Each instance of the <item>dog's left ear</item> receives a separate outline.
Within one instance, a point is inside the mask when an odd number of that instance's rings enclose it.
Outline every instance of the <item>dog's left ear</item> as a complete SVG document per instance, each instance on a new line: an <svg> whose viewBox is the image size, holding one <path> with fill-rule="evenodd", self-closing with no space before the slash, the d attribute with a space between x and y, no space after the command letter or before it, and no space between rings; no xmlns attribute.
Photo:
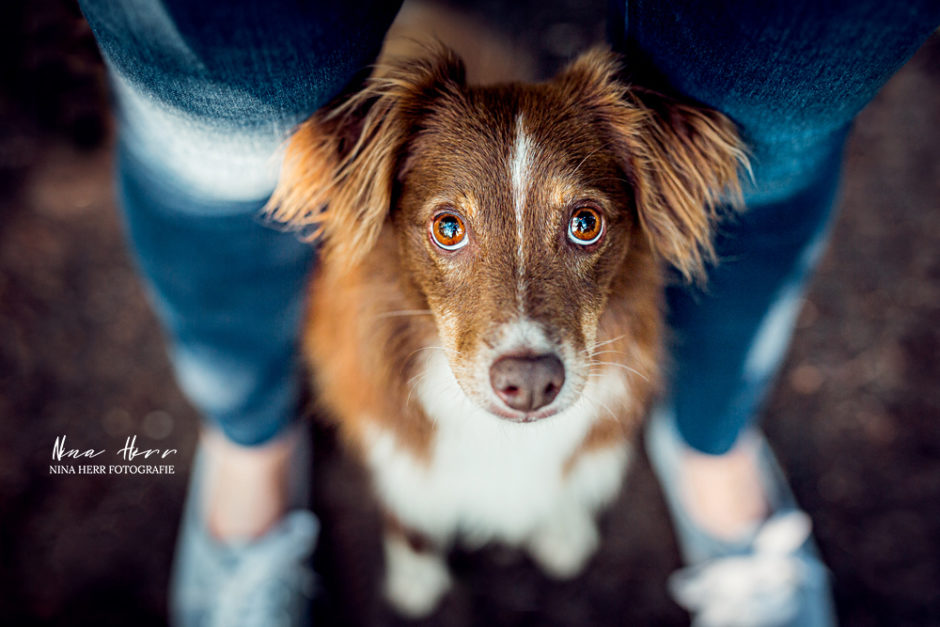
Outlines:
<svg viewBox="0 0 940 627"><path fill-rule="evenodd" d="M620 77L622 72L619 57L605 48L595 48L576 59L560 77L573 96L593 112L608 134L608 140L632 183L639 221L655 253L673 266L688 280L705 280L706 264L715 258L712 236L722 203L738 204L740 196L739 169L748 167L745 152L734 125L727 117L713 110L683 103L658 93L627 85Z"/></svg>
<svg viewBox="0 0 940 627"><path fill-rule="evenodd" d="M422 58L400 60L380 65L359 91L342 95L318 111L298 128L287 144L278 185L266 207L267 215L293 228L310 230L309 240L322 236L325 255L336 255L350 265L356 264L373 247L391 207L395 184L407 166L407 144L418 128L421 116L433 99L451 97L464 85L464 65L454 52L441 45L428 45Z"/></svg>

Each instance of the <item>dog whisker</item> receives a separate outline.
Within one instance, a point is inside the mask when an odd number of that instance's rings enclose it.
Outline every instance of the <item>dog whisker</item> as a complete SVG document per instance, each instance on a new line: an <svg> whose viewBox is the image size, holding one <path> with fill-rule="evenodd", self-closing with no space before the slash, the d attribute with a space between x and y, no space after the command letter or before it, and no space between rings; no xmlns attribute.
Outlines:
<svg viewBox="0 0 940 627"><path fill-rule="evenodd" d="M591 350L595 350L600 347L613 343L627 336L626 334L622 334L615 337L601 342L595 343ZM586 350L585 350L585 352L591 352Z"/></svg>
<svg viewBox="0 0 940 627"><path fill-rule="evenodd" d="M643 379L644 381L649 382L649 378L645 375L639 371L624 364L614 362L593 360L589 361L590 365L599 365L610 366L620 368L632 373Z"/></svg>
<svg viewBox="0 0 940 627"><path fill-rule="evenodd" d="M609 147L605 145L597 148L586 155L578 164L574 169L572 173L573 174L577 173L587 160L592 156L602 150Z"/></svg>
<svg viewBox="0 0 940 627"><path fill-rule="evenodd" d="M609 419L613 420L619 424L620 422L616 415L610 407L604 403L592 397L585 393L582 393L582 397L588 402L592 404L596 408L600 408L606 410L610 415ZM605 416L602 418L607 419L607 417Z"/></svg>
<svg viewBox="0 0 940 627"><path fill-rule="evenodd" d="M389 318L387 317L410 316L432 315L433 312L429 309L422 310L401 310L384 312L375 316L376 319Z"/></svg>
<svg viewBox="0 0 940 627"><path fill-rule="evenodd" d="M598 351L593 353L588 357L593 358L594 356L606 354L627 355L626 351L608 350Z"/></svg>
<svg viewBox="0 0 940 627"><path fill-rule="evenodd" d="M405 404L406 407L410 405L411 398L417 388L421 383L429 374L426 370L408 379L407 385L409 389L409 393L406 399Z"/></svg>
<svg viewBox="0 0 940 627"><path fill-rule="evenodd" d="M445 346L439 345L430 345L419 348L415 350L410 353L404 358L403 363L407 363L410 359L413 356L420 352L428 350L433 350L435 349L443 351L445 355L450 356L451 352Z"/></svg>
<svg viewBox="0 0 940 627"><path fill-rule="evenodd" d="M602 176L592 180L598 182L606 182L610 181L612 182L630 184L630 180L623 177L607 176Z"/></svg>

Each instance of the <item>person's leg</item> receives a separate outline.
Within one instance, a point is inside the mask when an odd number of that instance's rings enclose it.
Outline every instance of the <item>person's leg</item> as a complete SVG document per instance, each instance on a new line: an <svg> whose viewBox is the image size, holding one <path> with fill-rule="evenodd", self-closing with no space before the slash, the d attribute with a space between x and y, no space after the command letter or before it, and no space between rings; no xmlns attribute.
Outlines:
<svg viewBox="0 0 940 627"><path fill-rule="evenodd" d="M675 421L681 446L670 458L676 468L656 468L666 486L671 508L685 508L675 518L690 517L694 524L723 541L740 541L778 505L767 491L767 452L746 433L784 356L807 281L821 253L836 197L843 147L852 119L940 22L940 6L935 2L890 3L866 1L819 3L811 0L765 3L632 0L613 4L612 35L640 80L677 92L729 115L738 125L750 149L753 179L745 188L745 212L725 222L717 238L718 266L710 270L706 289L675 285L667 293L670 323L674 331L674 366L665 414Z"/></svg>
<svg viewBox="0 0 940 627"><path fill-rule="evenodd" d="M283 443L262 446L284 430L297 414L298 389L294 351L305 279L313 247L262 225L259 213L277 178L277 151L292 127L314 111L373 60L397 8L394 3L354 1L321 7L289 0L206 3L182 1L127 0L123 2L82 0L81 5L108 64L116 102L119 128L118 169L121 202L129 236L157 310L171 338L173 363L181 386L198 409L228 438L206 440L210 467L222 465L205 491L216 531L222 536L255 535L273 522L283 507L280 491L267 489L284 481ZM239 455L239 445L256 447ZM251 480L235 482L243 474Z"/></svg>
<svg viewBox="0 0 940 627"><path fill-rule="evenodd" d="M740 2L659 2L635 0L613 17L612 35L626 53L628 65L644 80L664 85L730 116L739 126L750 149L754 179L745 189L746 212L724 223L716 242L720 263L711 270L705 291L678 285L668 291L670 323L675 332L671 403L681 434L694 450L717 457L731 450L743 428L752 421L786 349L804 286L819 256L836 193L844 141L852 119L940 22L937 3L848 2L844 3L776 2L769 5ZM756 511L751 502L742 509Z"/></svg>
<svg viewBox="0 0 940 627"><path fill-rule="evenodd" d="M193 2L189 0L79 0L107 63L113 88L118 124L117 179L128 235L158 314L169 336L174 370L182 389L207 420L208 429L203 433L175 567L173 619L182 624L199 624L214 613L220 624L232 624L227 613L263 624L269 603L256 603L254 593L265 588L256 580L267 567L274 582L291 575L312 545L316 524L310 514L284 516L289 506L289 474L308 470L289 462L299 438L291 425L299 411L296 348L306 275L313 256L313 247L264 224L259 213L277 180L279 148L293 127L332 97L376 58L385 32L397 10L397 3L356 0L338 3L306 3L293 0L236 0L225 2ZM308 578L297 576L295 587ZM226 604L218 595L227 590Z"/></svg>
<svg viewBox="0 0 940 627"><path fill-rule="evenodd" d="M836 194L843 146L851 120L940 23L940 6L935 2L857 2L819 3L812 0L765 3L634 0L621 15L627 63L648 79L665 82L670 88L727 114L738 124L751 151L753 182L745 187L746 212L723 225L717 242L720 264L711 270L705 292L677 286L668 293L672 327L676 330L673 401L681 434L698 450L715 455L729 451L742 428L752 420L767 383L779 365L804 282L817 259Z"/></svg>

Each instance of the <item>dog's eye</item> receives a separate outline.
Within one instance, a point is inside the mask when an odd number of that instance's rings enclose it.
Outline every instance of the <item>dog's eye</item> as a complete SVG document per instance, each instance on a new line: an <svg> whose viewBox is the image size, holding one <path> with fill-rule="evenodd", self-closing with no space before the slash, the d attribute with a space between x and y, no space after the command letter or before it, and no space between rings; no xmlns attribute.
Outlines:
<svg viewBox="0 0 940 627"><path fill-rule="evenodd" d="M434 217L431 223L430 228L431 237L436 245L445 250L456 250L466 245L468 241L465 226L462 219L458 216L452 213L443 213Z"/></svg>
<svg viewBox="0 0 940 627"><path fill-rule="evenodd" d="M604 224L602 217L599 212L589 207L579 207L573 212L568 228L568 237L570 241L582 246L587 246L596 243L602 237Z"/></svg>

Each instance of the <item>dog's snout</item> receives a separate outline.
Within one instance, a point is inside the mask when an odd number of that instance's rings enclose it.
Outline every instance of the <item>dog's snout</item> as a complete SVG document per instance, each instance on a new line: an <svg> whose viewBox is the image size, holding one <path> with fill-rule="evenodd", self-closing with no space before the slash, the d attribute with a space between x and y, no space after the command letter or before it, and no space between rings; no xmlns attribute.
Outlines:
<svg viewBox="0 0 940 627"><path fill-rule="evenodd" d="M490 367L490 380L492 388L502 401L512 409L528 412L539 409L551 403L558 394L565 380L564 366L558 357L552 354L531 357L501 357Z"/></svg>

